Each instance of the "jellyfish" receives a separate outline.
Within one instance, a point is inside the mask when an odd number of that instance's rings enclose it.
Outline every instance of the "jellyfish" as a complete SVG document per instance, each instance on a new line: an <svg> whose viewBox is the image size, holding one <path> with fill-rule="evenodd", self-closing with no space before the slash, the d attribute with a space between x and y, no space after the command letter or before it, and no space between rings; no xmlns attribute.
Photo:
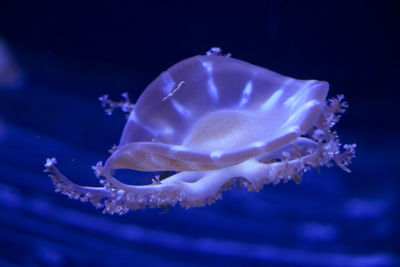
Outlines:
<svg viewBox="0 0 400 267"><path fill-rule="evenodd" d="M56 158L47 158L45 168L53 182L57 191L73 199L90 202L105 213L124 214L131 210L150 208L168 208L177 205L186 208L207 206L222 198L222 193L236 185L258 193L265 185L293 180L299 184L304 173L313 168L336 165L349 172L348 166L355 155L355 144L341 145L338 135L332 129L348 106L342 95L326 100L329 84L323 81L294 79L231 57L223 54L219 48L213 48L204 55L199 55L181 61L169 68L148 85L135 104L130 103L127 94L122 94L126 101L118 102L110 101L106 95L100 98L108 113L118 106L129 113L119 144L112 149L112 155L104 162L98 162L93 168L102 186L92 187L77 185L67 178L58 170ZM126 169L152 172L173 171L172 175L163 179L157 174L148 185L132 185L124 183L114 177L118 169Z"/></svg>

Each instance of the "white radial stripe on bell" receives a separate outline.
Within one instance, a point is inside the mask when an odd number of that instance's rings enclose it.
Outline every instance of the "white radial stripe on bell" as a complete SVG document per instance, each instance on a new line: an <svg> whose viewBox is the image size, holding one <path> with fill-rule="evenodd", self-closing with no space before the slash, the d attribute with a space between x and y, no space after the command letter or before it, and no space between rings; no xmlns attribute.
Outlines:
<svg viewBox="0 0 400 267"><path fill-rule="evenodd" d="M250 81L245 85L245 89L244 87L241 98L239 105L241 107L245 105L248 102L253 89L252 81Z"/></svg>
<svg viewBox="0 0 400 267"><path fill-rule="evenodd" d="M261 110L265 111L266 110L272 108L274 105L279 99L282 95L284 90L280 89L274 93L261 107Z"/></svg>
<svg viewBox="0 0 400 267"><path fill-rule="evenodd" d="M304 107L306 109L310 108L320 103L319 101L314 99L314 100L309 101L305 104L304 104L302 108Z"/></svg>
<svg viewBox="0 0 400 267"><path fill-rule="evenodd" d="M136 112L131 112L130 116L129 117L129 121L130 121L134 124L140 125L141 128L145 129L145 130L153 135L157 134L156 133L156 132L157 131L152 128L147 126L139 121L138 117L136 116Z"/></svg>
<svg viewBox="0 0 400 267"><path fill-rule="evenodd" d="M307 111L309 109L320 103L318 100L312 100L302 105L294 114L290 116L284 125L285 127L285 125L293 123L294 121L299 119L299 118L304 116L304 114L303 113Z"/></svg>
<svg viewBox="0 0 400 267"><path fill-rule="evenodd" d="M297 92L285 101L284 104L286 106L295 106L298 102L302 100L305 95L306 97L309 91L309 89L308 87L316 81L313 80L305 82L305 83L301 88L297 89Z"/></svg>
<svg viewBox="0 0 400 267"><path fill-rule="evenodd" d="M163 72L161 75L162 79L164 83L164 84L161 88L162 92L166 95L168 95L175 87L175 82L171 76L168 72Z"/></svg>
<svg viewBox="0 0 400 267"><path fill-rule="evenodd" d="M283 126L286 126L288 124L293 124L293 122L297 119L298 119L301 114L300 112L297 112L295 113L288 118L286 122Z"/></svg>
<svg viewBox="0 0 400 267"><path fill-rule="evenodd" d="M318 104L319 104L319 101L314 99L314 100L309 101L301 106L295 113L300 115L303 115L304 112Z"/></svg>
<svg viewBox="0 0 400 267"><path fill-rule="evenodd" d="M219 95L218 90L212 77L211 76L208 80L208 90L209 94L214 101L217 102L219 97Z"/></svg>
<svg viewBox="0 0 400 267"><path fill-rule="evenodd" d="M309 89L313 89L317 87L321 86L321 83L316 80L311 81L315 83L315 84L309 87Z"/></svg>
<svg viewBox="0 0 400 267"><path fill-rule="evenodd" d="M171 127L163 127L162 132L161 130L162 135L170 135L174 134L175 130Z"/></svg>
<svg viewBox="0 0 400 267"><path fill-rule="evenodd" d="M128 120L138 123L139 123L138 119L136 115L136 111L134 109L129 115L129 116Z"/></svg>
<svg viewBox="0 0 400 267"><path fill-rule="evenodd" d="M181 115L185 117L190 117L192 115L191 111L178 102L177 100L173 99L172 100L172 104L175 110Z"/></svg>
<svg viewBox="0 0 400 267"><path fill-rule="evenodd" d="M202 65L209 74L211 75L211 74L213 70L213 66L211 62L202 61Z"/></svg>

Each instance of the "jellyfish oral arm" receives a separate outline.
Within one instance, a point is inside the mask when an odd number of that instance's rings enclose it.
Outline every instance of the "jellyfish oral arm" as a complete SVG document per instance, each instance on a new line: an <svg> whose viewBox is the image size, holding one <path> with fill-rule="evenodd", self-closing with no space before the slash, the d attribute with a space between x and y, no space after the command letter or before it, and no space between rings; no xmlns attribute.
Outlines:
<svg viewBox="0 0 400 267"><path fill-rule="evenodd" d="M340 144L336 135L329 130L341 117L335 114L344 112L343 106L346 103L337 104L344 100L341 95L336 98L329 100L321 113L317 123L321 128L315 127L309 131L310 137L299 137L290 144L275 151L230 167L207 171L182 171L161 181L153 179L153 184L141 186L128 185L119 181L112 176L110 171L105 172L100 162L94 168L97 177L104 177L100 181L104 187L85 187L77 185L61 174L55 165L56 161L52 159L47 159L46 168L58 191L73 199L78 199L84 202L89 201L97 208L104 208L103 213L118 214L124 214L130 210L148 208L166 208L178 204L184 208L199 207L211 204L222 197L222 192L229 189L233 186L245 187L249 191L256 192L260 190L267 184L276 184L282 181L286 182L292 180L300 183L302 174L312 168L323 166L331 167L333 162L343 169L349 171L346 166L350 163L355 154L355 145L343 145L344 151L340 152Z"/></svg>

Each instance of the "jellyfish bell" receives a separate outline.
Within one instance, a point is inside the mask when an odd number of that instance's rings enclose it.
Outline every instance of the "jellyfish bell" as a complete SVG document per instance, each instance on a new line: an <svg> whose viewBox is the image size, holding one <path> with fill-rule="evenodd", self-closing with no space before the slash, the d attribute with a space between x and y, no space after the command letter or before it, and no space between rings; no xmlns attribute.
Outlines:
<svg viewBox="0 0 400 267"><path fill-rule="evenodd" d="M221 197L221 193L237 182L246 186L249 191L258 191L266 184L293 179L298 181L302 174L312 167L330 166L332 161L346 170L354 154L355 145L342 146L345 151L341 152L337 135L330 130L340 117L347 105L342 96L326 101L329 86L327 82L312 80L297 80L210 50L205 56L197 56L181 61L159 75L145 90L134 105L128 105L130 113L119 144L104 165L100 161L94 169L97 176L102 178L103 187L85 187L74 184L59 172L53 159L48 159L46 166L57 189L72 198L91 201L96 207L104 206L104 212L123 214L130 210L149 207L163 207L178 204L188 208L210 204ZM153 184L141 186L127 185L112 177L117 169L129 169L145 171L173 171L177 173L163 180L154 179Z"/></svg>
<svg viewBox="0 0 400 267"><path fill-rule="evenodd" d="M118 162L129 168L147 171L162 170L196 171L231 166L264 153L270 152L293 141L311 127L317 118L326 97L328 86L327 82L312 81L302 81L283 76L257 66L235 59L222 56L210 55L212 56L198 56L181 61L164 72L149 85L137 101L135 108L131 113L121 138L120 147L107 163L107 167L122 167ZM166 95L175 90L174 94L166 99Z"/></svg>

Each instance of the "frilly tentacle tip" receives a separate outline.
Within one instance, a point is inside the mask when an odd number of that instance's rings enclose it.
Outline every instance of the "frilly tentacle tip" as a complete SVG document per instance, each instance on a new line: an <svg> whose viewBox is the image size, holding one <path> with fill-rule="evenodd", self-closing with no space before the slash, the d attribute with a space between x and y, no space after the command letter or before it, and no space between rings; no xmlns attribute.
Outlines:
<svg viewBox="0 0 400 267"><path fill-rule="evenodd" d="M91 167L94 172L96 177L99 178L104 175L104 172L103 163L104 162L100 161L95 165L91 166Z"/></svg>
<svg viewBox="0 0 400 267"><path fill-rule="evenodd" d="M228 54L223 55L222 50L220 47L212 47L211 49L206 52L206 56L220 56L231 57L231 53L226 53Z"/></svg>
<svg viewBox="0 0 400 267"><path fill-rule="evenodd" d="M344 151L334 156L333 160L334 160L337 166L338 166L345 171L349 173L351 173L351 171L347 166L351 164L352 160L356 157L356 150L355 152L356 144L354 143L352 144L347 144L343 145L343 147Z"/></svg>
<svg viewBox="0 0 400 267"><path fill-rule="evenodd" d="M109 197L109 193L105 191L103 187L86 187L80 186L74 183L67 178L60 172L56 166L57 162L56 158L47 158L44 167L44 171L49 173L49 177L50 177L55 187L55 191L67 196L68 198L82 201L83 202L91 202L95 208L103 208L104 204L102 203L103 199ZM98 163L101 165L101 162Z"/></svg>
<svg viewBox="0 0 400 267"><path fill-rule="evenodd" d="M49 172L52 167L57 164L57 162L56 158L52 157L53 158L46 158L46 160L44 166L44 172Z"/></svg>
<svg viewBox="0 0 400 267"><path fill-rule="evenodd" d="M135 105L130 101L129 96L127 92L125 92L120 95L124 99L121 101L114 101L110 99L109 100L109 95L105 94L97 99L101 102L101 105L104 109L106 114L110 116L112 115L114 110L119 108L120 109L125 113L129 113L133 110Z"/></svg>

